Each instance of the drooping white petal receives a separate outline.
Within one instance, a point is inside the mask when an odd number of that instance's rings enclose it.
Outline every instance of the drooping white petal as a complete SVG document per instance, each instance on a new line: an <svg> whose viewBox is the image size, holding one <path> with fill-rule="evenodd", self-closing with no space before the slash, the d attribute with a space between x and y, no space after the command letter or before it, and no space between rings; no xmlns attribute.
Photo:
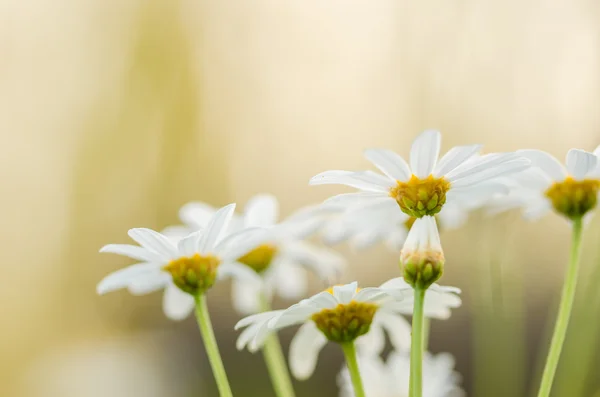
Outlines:
<svg viewBox="0 0 600 397"><path fill-rule="evenodd" d="M277 290L278 295L285 299L297 299L305 295L308 289L308 280L305 268L303 268L282 262L275 267L275 264L273 264L275 275L274 274L275 284L273 287Z"/></svg>
<svg viewBox="0 0 600 397"><path fill-rule="evenodd" d="M308 319L314 314L322 310L310 304L302 303L293 305L274 318L269 322L269 327L275 330L283 328L297 324L302 323Z"/></svg>
<svg viewBox="0 0 600 397"><path fill-rule="evenodd" d="M186 204L181 208L179 212L179 216L183 223L190 226L195 229L199 229L207 227L211 219L217 210L217 209L205 203L201 202L191 202Z"/></svg>
<svg viewBox="0 0 600 397"><path fill-rule="evenodd" d="M199 240L202 239L203 231L197 231L179 240L177 247L180 255L190 257L197 253L197 248Z"/></svg>
<svg viewBox="0 0 600 397"><path fill-rule="evenodd" d="M236 206L235 202L220 209L213 215L206 228L203 235L198 244L198 252L203 253L211 253L224 234L233 216Z"/></svg>
<svg viewBox="0 0 600 397"><path fill-rule="evenodd" d="M399 155L391 150L381 149L367 149L364 153L365 157L372 163L382 172L390 178L394 180L405 182L409 180L411 176L411 172L409 167L405 160Z"/></svg>
<svg viewBox="0 0 600 397"><path fill-rule="evenodd" d="M342 206L338 208L350 206L357 206L366 203L370 202L371 199L375 199L383 197L389 197L389 191L381 192L372 192L358 191L360 192L346 193L337 195L329 198L325 200L323 204L326 205L332 204Z"/></svg>
<svg viewBox="0 0 600 397"><path fill-rule="evenodd" d="M530 149L525 150L520 150L516 153L532 161L532 164L538 167L555 181L561 181L565 179L567 175L565 168L557 159L548 153L540 150Z"/></svg>
<svg viewBox="0 0 600 397"><path fill-rule="evenodd" d="M360 172L340 171L327 171L312 177L309 183L311 185L340 184L356 188L362 190L374 192L380 192L387 193L392 186L394 186L394 181L389 180L384 184L381 178L375 177L376 174L364 171Z"/></svg>
<svg viewBox="0 0 600 397"><path fill-rule="evenodd" d="M281 247L281 254L285 261L291 263L301 265L317 274L320 278L328 280L335 277L342 270L345 265L345 260L340 254L330 249L326 249L317 247L305 241L295 241L287 243Z"/></svg>
<svg viewBox="0 0 600 397"><path fill-rule="evenodd" d="M100 281L100 282L97 286L97 294L104 294L119 289L127 287L134 279L150 272L156 272L159 267L156 263L138 263L116 271L110 274Z"/></svg>
<svg viewBox="0 0 600 397"><path fill-rule="evenodd" d="M574 179L579 180L584 179L587 174L591 172L596 168L598 161L597 157L593 154L579 149L570 149L567 154L566 159L566 163L567 169L569 173Z"/></svg>
<svg viewBox="0 0 600 397"><path fill-rule="evenodd" d="M266 194L261 194L253 197L246 203L244 214L244 227L270 227L277 223L277 221L279 214L279 204L275 196Z"/></svg>
<svg viewBox="0 0 600 397"><path fill-rule="evenodd" d="M253 270L247 266L238 262L229 262L227 263L222 263L218 266L217 271L217 280L221 281L230 277L237 280L241 282L252 283L259 286L262 285L262 281L259 275Z"/></svg>
<svg viewBox="0 0 600 397"><path fill-rule="evenodd" d="M462 165L447 173L445 177L448 181L452 182L483 171L509 161L515 160L523 157L513 152L506 153L493 153L480 156L462 164Z"/></svg>
<svg viewBox="0 0 600 397"><path fill-rule="evenodd" d="M313 374L318 358L319 353L327 342L326 338L317 328L313 322L309 321L302 326L291 341L289 357L290 365L290 369L293 375L298 379L303 380L308 378Z"/></svg>
<svg viewBox="0 0 600 397"><path fill-rule="evenodd" d="M262 290L261 286L254 283L249 283L244 281L234 280L231 287L232 297L232 304L237 311L242 314L250 314L260 312L260 295Z"/></svg>
<svg viewBox="0 0 600 397"><path fill-rule="evenodd" d="M523 158L519 159L516 159L498 164L494 166L490 166L484 169L480 169L476 172L473 172L473 169L464 173L460 176L456 176L451 180L453 188L465 187L488 181L501 176L522 171L530 167L530 160Z"/></svg>
<svg viewBox="0 0 600 397"><path fill-rule="evenodd" d="M410 164L412 172L414 175L421 179L428 177L434 170L439 155L441 142L441 135L439 131L433 130L426 130L415 139L412 145L410 155Z"/></svg>
<svg viewBox="0 0 600 397"><path fill-rule="evenodd" d="M356 281L345 285L333 286L333 295L339 303L345 304L350 302L356 293L357 288L358 284Z"/></svg>
<svg viewBox="0 0 600 397"><path fill-rule="evenodd" d="M376 312L375 317L373 321L376 321L386 330L394 349L401 351L409 350L411 345L411 326L403 316L386 311L384 308L382 308Z"/></svg>
<svg viewBox="0 0 600 397"><path fill-rule="evenodd" d="M259 330L265 323L258 322L252 324L243 330L236 341L236 346L237 350L242 350L254 339L257 334Z"/></svg>
<svg viewBox="0 0 600 397"><path fill-rule="evenodd" d="M375 229L367 230L359 232L354 235L351 240L351 244L354 248L359 249L365 249L371 247L378 242L381 241L384 236L381 230Z"/></svg>
<svg viewBox="0 0 600 397"><path fill-rule="evenodd" d="M370 327L369 332L359 337L356 341L356 347L359 355L378 355L382 353L385 347L385 335L381 325L374 320Z"/></svg>
<svg viewBox="0 0 600 397"><path fill-rule="evenodd" d="M163 288L171 281L172 277L167 273L159 271L154 271L156 272L151 272L140 275L131 281L127 288L130 293L134 295L144 295L158 290Z"/></svg>
<svg viewBox="0 0 600 397"><path fill-rule="evenodd" d="M145 228L136 228L128 230L128 235L146 249L158 253L163 259L170 260L179 257L175 244L167 237L153 230Z"/></svg>
<svg viewBox="0 0 600 397"><path fill-rule="evenodd" d="M217 245L214 250L217 255L225 261L231 261L237 259L263 244L272 242L273 238L273 229L253 228L247 228L229 235L220 241Z"/></svg>
<svg viewBox="0 0 600 397"><path fill-rule="evenodd" d="M527 203L523 211L523 218L529 221L533 221L540 218L553 208L549 200L541 198L534 201L533 200Z"/></svg>
<svg viewBox="0 0 600 397"><path fill-rule="evenodd" d="M161 260L161 256L157 254L142 247L126 244L108 244L101 248L100 251L102 253L111 253L126 256L130 258L146 262L155 262Z"/></svg>
<svg viewBox="0 0 600 397"><path fill-rule="evenodd" d="M433 173L435 177L442 177L463 164L464 162L468 160L481 150L482 145L476 144L477 145L457 146L452 148L442 157L436 166Z"/></svg>
<svg viewBox="0 0 600 397"><path fill-rule="evenodd" d="M237 322L233 329L237 330L243 328L255 323L266 321L270 320L282 314L285 310L273 310L275 311L264 312L251 315L244 318Z"/></svg>
<svg viewBox="0 0 600 397"><path fill-rule="evenodd" d="M163 297L163 311L168 318L175 321L179 321L188 317L194 309L195 303L193 296L181 290L173 284L169 283L166 288Z"/></svg>

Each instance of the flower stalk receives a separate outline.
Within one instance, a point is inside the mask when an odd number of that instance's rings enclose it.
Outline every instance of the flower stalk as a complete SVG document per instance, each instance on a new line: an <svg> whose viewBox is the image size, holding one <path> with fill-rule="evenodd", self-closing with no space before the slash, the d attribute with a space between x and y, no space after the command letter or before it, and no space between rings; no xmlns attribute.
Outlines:
<svg viewBox="0 0 600 397"><path fill-rule="evenodd" d="M410 389L411 393L410 397L422 397L422 374L424 342L424 309L425 293L426 289L418 286L414 288L414 305L412 323L411 354L410 371Z"/></svg>
<svg viewBox="0 0 600 397"><path fill-rule="evenodd" d="M574 301L579 267L583 226L581 217L573 219L571 253L564 284L562 292L558 315L556 321L549 351L546 362L538 395L538 397L549 397L561 352L563 346Z"/></svg>
<svg viewBox="0 0 600 397"><path fill-rule="evenodd" d="M197 321L213 373L219 391L220 397L233 397L231 390L219 351L209 314L205 294L199 294L196 298L196 315Z"/></svg>
<svg viewBox="0 0 600 397"><path fill-rule="evenodd" d="M267 338L262 350L264 359L270 376L273 387L276 393L277 397L295 397L295 393L293 387L286 362L279 339L275 333L274 333ZM261 292L261 308L263 312L270 311L271 309L269 304Z"/></svg>
<svg viewBox="0 0 600 397"><path fill-rule="evenodd" d="M354 390L355 397L365 397L364 389L357 360L356 349L353 341L340 344L343 350L347 365L350 375Z"/></svg>

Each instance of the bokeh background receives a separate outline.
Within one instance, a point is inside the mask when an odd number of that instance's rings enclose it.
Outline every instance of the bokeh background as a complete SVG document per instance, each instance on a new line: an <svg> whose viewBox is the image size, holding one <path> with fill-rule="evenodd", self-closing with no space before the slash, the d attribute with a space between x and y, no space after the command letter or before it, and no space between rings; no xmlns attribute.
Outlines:
<svg viewBox="0 0 600 397"><path fill-rule="evenodd" d="M280 198L284 215L340 191L340 187L308 187L309 177L326 169L362 169L368 166L360 152L367 147L387 147L407 155L412 137L427 127L443 131L443 150L457 144L481 142L489 152L539 147L562 158L571 146L592 150L600 141L600 4L587 0L515 1L302 0L204 1L180 0L0 0L0 175L2 183L0 246L0 395L13 397L158 397L217 396L216 391L193 318L178 324L165 319L160 309L161 293L141 298L119 292L98 298L94 285L108 273L128 263L126 259L96 253L107 242L127 242L126 230L137 225L159 229L177 222L177 208L193 199L217 205L244 201L257 192L271 192ZM447 321L433 323L431 349L453 353L470 397L528 396L537 384L540 357L546 353L549 323L553 321L569 245L569 227L555 215L531 225L512 213L491 219L475 213L467 227L442 235L448 266L442 284L463 287L465 304ZM590 397L600 390L598 345L600 304L598 240L600 228L595 220L588 230L584 248L585 261L576 309L553 396ZM227 369L237 396L273 396L261 356L235 351L233 326L239 317L230 308L228 284L210 290L210 306ZM342 247L351 265L344 279L374 285L397 274L397 256L381 247L358 253ZM335 377L343 361L335 346L329 346L322 354L317 373L308 381L297 383L299 396L331 396L336 394ZM286 346L292 332L281 335Z"/></svg>

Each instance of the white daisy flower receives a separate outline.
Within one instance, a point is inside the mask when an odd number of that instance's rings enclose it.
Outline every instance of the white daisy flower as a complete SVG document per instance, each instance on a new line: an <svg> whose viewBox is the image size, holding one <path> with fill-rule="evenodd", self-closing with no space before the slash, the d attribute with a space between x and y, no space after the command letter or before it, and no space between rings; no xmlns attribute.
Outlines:
<svg viewBox="0 0 600 397"><path fill-rule="evenodd" d="M445 260L441 244L438 230L435 218L432 216L424 216L424 217L416 219L410 230L400 254L400 264L402 273L405 281L412 286L426 289L442 276Z"/></svg>
<svg viewBox="0 0 600 397"><path fill-rule="evenodd" d="M500 153L484 155L477 158L472 158L481 150L481 145L458 146L451 149L438 161L441 139L439 131L428 130L417 137L412 146L410 156L410 165L399 155L389 150L379 149L370 149L365 151L365 157L375 165L384 175L369 171L352 172L348 171L327 171L312 178L310 184L314 185L333 184L347 185L359 189L359 193L352 193L336 196L335 200L349 203L358 200L368 199L372 205L377 206L387 203L395 203L407 215L418 218L439 213L446 202L468 197L479 189L486 188L482 183L503 175L520 171L528 167L529 161L514 153Z"/></svg>
<svg viewBox="0 0 600 397"><path fill-rule="evenodd" d="M128 235L140 245L114 244L104 246L100 251L127 256L140 262L110 274L97 285L97 293L102 294L124 288L137 295L146 294L166 287L164 312L171 318L185 317L192 310L194 303L193 297L203 293L213 285L215 281L229 277L250 283L259 284L260 280L256 273L236 260L261 244L266 235L262 230L250 229L222 238L235 209L235 204L231 204L220 209L212 216L205 229L188 235L177 242L173 239L151 229L139 228L129 230Z"/></svg>
<svg viewBox="0 0 600 397"><path fill-rule="evenodd" d="M379 356L371 356L359 355L358 359L364 386L365 394L370 397L409 397L410 361L410 355L406 352L392 352L385 363ZM451 354L445 353L434 355L425 353L423 363L423 397L465 397L465 392L460 388L461 377L454 369L455 361ZM355 397L348 369L344 367L338 377L338 384L340 388L340 397Z"/></svg>
<svg viewBox="0 0 600 397"><path fill-rule="evenodd" d="M309 270L328 283L337 278L345 265L343 257L330 249L318 247L302 240L316 231L323 221L322 213L328 211L326 207L308 207L300 210L278 224L279 206L277 199L273 195L262 194L255 196L249 200L242 215L234 215L228 233L234 233L247 228L260 227L268 229L270 237L252 251L236 259L255 272L262 280L262 284L248 283L243 280L232 280L232 301L236 310L243 314L252 314L264 310L263 298L270 302L275 294L286 299L298 299L307 293L308 274L306 270ZM189 203L180 210L180 217L191 228L203 228L215 209L203 203Z"/></svg>
<svg viewBox="0 0 600 397"><path fill-rule="evenodd" d="M524 210L524 216L528 219L535 219L542 216L552 209L570 219L580 218L595 209L600 189L600 165L597 155L578 149L570 149L566 157L566 168L555 157L543 151L537 150L519 150L519 154L531 160L533 168L515 178L517 186L513 191L505 208L510 208L509 204L522 206ZM596 153L600 153L600 149L596 149Z"/></svg>
<svg viewBox="0 0 600 397"><path fill-rule="evenodd" d="M247 346L250 351L257 351L264 342L267 336L283 328L295 325L302 325L291 342L289 357L291 373L298 379L305 379L311 376L316 365L319 352L328 341L343 343L356 341L358 350L367 350L373 346L373 342L367 339L371 329L386 329L389 335L394 336L392 342L405 351L410 344L410 327L406 321L397 311L396 304L405 297L412 294L412 289L398 290L375 288L358 289L356 281L349 284L333 287L286 309L262 313L244 318L236 325L236 329L245 328L238 338L237 346L240 350ZM362 338L366 338L367 344L361 348Z"/></svg>

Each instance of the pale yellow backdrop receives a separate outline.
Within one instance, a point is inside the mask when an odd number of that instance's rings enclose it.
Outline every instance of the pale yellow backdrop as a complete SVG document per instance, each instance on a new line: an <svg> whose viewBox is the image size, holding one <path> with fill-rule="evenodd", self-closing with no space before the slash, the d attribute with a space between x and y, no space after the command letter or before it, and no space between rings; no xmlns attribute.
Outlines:
<svg viewBox="0 0 600 397"><path fill-rule="evenodd" d="M405 154L414 135L425 128L442 129L445 147L481 141L489 152L534 147L547 150L562 158L569 147L594 148L600 141L600 3L581 0L529 1L283 0L220 1L116 0L0 0L0 177L3 193L0 208L0 395L20 397L123 396L138 397L199 395L180 383L198 382L197 371L204 372L203 382L212 382L192 323L171 324L162 318L159 295L135 299L122 292L100 298L94 294L97 280L128 261L96 253L105 242L126 242L126 229L136 226L161 228L176 221L176 210L185 202L197 198L219 206L235 200L243 204L253 193L270 192L280 197L284 215L302 205L317 202L340 188L308 187L308 177L327 169L360 169L368 166L360 153L366 147L388 147ZM567 245L568 227L554 218L532 226L513 219L512 256L520 259L511 269L530 287L524 296L532 307L548 307L559 286ZM468 301L480 287L474 269L481 254L482 233L473 228L443 236L449 260L445 281L463 287ZM351 259L351 277L372 284L396 273L395 256L380 249L355 255L344 249ZM438 347L468 360L469 309L465 308L438 338ZM219 342L231 345L233 336L229 331L236 318L229 308L226 285L211 296L219 327L228 333ZM226 360L248 359L228 345ZM192 364L180 363L172 349L183 354ZM472 364L459 364L469 381ZM193 355L185 347L186 340L195 342Z"/></svg>

